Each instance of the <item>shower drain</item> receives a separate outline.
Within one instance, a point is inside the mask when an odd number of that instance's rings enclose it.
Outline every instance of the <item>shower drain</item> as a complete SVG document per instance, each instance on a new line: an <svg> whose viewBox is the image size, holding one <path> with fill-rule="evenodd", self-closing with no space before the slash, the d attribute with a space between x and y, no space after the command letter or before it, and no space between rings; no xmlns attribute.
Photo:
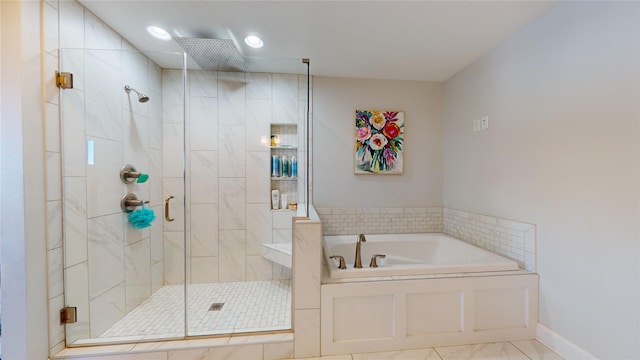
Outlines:
<svg viewBox="0 0 640 360"><path fill-rule="evenodd" d="M217 311L221 310L224 305L224 303L214 303L209 307L208 311Z"/></svg>

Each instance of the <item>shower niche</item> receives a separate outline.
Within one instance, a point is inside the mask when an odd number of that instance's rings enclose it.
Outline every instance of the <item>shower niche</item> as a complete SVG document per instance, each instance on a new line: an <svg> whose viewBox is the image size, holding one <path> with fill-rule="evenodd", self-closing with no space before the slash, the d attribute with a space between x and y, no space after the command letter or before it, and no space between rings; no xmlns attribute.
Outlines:
<svg viewBox="0 0 640 360"><path fill-rule="evenodd" d="M162 53L115 50L60 49L60 71L74 73L74 88L60 91L63 227L63 242L59 263L64 276L64 307L77 307L77 322L64 325L67 346L178 339L196 336L291 330L291 269L262 257L262 244L291 243L291 216L304 215L303 208L272 211L270 195L275 188L288 198L286 205L308 201L306 185L306 126L308 107L307 66L298 59L283 59L281 63L297 70L285 73L204 71L183 53ZM134 193L155 215L156 220L147 228L135 229L120 206L123 194ZM297 174L272 178L268 167L272 155L297 160ZM123 182L120 174L123 164L136 164L129 174L148 175L148 180ZM271 134L278 134L279 144L270 146ZM209 311L213 303L225 303L223 307ZM247 65L255 64L260 59L250 59Z"/></svg>
<svg viewBox="0 0 640 360"><path fill-rule="evenodd" d="M270 150L271 160L271 168L272 210L277 211L297 211L299 162L300 155L298 151L298 141L297 124L279 124L271 123L271 132ZM279 200L275 201L273 197L273 191L277 191Z"/></svg>

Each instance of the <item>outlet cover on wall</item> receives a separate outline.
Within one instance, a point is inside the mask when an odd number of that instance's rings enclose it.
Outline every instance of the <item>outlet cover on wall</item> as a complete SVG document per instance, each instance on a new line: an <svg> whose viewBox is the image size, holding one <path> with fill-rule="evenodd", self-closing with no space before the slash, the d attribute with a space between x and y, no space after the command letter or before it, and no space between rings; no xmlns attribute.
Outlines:
<svg viewBox="0 0 640 360"><path fill-rule="evenodd" d="M480 129L483 130L487 129L489 126L489 117L487 116L483 116L485 117L480 118Z"/></svg>

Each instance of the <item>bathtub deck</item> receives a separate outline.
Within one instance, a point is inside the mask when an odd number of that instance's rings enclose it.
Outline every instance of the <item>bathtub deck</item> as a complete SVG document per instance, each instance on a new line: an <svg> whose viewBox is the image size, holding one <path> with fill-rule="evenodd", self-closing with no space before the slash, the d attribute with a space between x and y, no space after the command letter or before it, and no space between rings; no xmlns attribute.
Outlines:
<svg viewBox="0 0 640 360"><path fill-rule="evenodd" d="M434 279L445 278L476 277L499 276L506 276L532 274L530 271L523 269L508 271L477 272L471 273L464 272L460 273L438 274L420 275L402 275L392 276L370 277L348 278L331 278L326 265L322 269L322 275L321 284L328 284L350 283L359 282L369 282L382 281L405 280Z"/></svg>

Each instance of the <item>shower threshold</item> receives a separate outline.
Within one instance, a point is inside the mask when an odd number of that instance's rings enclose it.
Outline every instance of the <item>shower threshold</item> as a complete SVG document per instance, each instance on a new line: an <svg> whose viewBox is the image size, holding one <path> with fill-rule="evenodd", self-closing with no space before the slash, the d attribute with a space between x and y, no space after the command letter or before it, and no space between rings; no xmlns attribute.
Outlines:
<svg viewBox="0 0 640 360"><path fill-rule="evenodd" d="M188 336L197 336L231 334L287 330L291 329L291 280L277 280L275 281L256 281L202 284L193 284L187 285ZM102 344L184 338L184 287L180 285L165 285L159 289L150 297L109 328L96 338L78 340L72 345ZM209 311L213 303L224 303L223 307L215 311Z"/></svg>

